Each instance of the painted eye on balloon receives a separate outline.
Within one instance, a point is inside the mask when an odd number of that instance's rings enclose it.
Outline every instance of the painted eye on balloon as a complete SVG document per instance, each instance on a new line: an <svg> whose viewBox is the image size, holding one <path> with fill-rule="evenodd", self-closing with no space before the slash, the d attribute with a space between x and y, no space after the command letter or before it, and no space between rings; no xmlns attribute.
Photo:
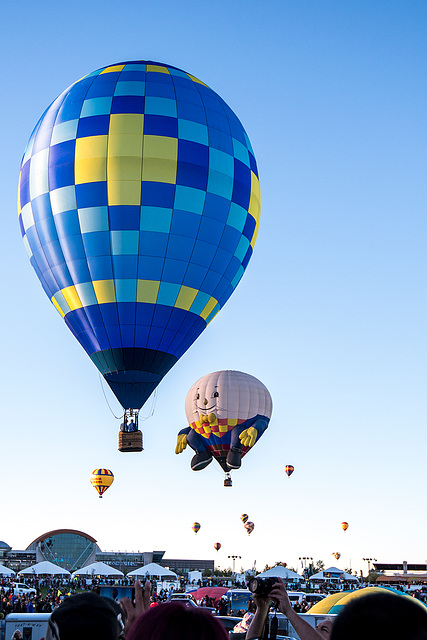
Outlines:
<svg viewBox="0 0 427 640"><path fill-rule="evenodd" d="M215 398L219 397L219 392L215 391L217 392L214 392L213 397Z"/></svg>
<svg viewBox="0 0 427 640"><path fill-rule="evenodd" d="M198 400L200 399L200 394L197 394L195 399Z"/></svg>

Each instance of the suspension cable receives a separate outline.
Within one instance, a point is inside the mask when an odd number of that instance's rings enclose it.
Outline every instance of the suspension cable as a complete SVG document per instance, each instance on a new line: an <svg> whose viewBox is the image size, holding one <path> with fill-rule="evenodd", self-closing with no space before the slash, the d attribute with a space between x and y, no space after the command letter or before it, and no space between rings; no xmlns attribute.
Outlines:
<svg viewBox="0 0 427 640"><path fill-rule="evenodd" d="M105 392L102 382L103 379L100 373L99 372L99 377L102 391L107 405L110 410L110 411L115 419L119 420L123 417L121 416L116 416L109 403L106 395Z"/></svg>

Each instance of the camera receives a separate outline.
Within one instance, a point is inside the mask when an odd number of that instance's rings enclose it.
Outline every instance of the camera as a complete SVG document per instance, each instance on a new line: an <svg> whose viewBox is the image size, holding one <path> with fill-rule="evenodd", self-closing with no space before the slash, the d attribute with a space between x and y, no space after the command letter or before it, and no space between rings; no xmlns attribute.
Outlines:
<svg viewBox="0 0 427 640"><path fill-rule="evenodd" d="M254 577L249 580L248 585L249 590L253 593L260 596L265 597L269 594L272 589L274 584L278 581L278 577Z"/></svg>

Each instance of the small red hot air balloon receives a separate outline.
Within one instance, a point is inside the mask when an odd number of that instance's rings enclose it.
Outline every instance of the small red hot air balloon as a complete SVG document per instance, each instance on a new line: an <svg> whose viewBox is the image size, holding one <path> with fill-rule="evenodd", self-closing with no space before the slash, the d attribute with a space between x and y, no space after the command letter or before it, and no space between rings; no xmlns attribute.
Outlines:
<svg viewBox="0 0 427 640"><path fill-rule="evenodd" d="M221 544L218 542L217 541L214 545L214 549L218 552L221 547Z"/></svg>
<svg viewBox="0 0 427 640"><path fill-rule="evenodd" d="M338 552L335 552L331 554L336 558L334 559L338 560L341 556L342 555Z"/></svg>
<svg viewBox="0 0 427 640"><path fill-rule="evenodd" d="M341 525L343 530L346 531L348 529L349 525L347 522L342 522Z"/></svg>

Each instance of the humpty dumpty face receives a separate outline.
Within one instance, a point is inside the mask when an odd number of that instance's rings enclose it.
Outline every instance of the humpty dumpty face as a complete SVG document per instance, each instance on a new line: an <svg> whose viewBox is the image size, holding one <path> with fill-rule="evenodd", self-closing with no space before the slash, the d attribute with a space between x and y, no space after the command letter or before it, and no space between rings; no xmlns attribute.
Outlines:
<svg viewBox="0 0 427 640"><path fill-rule="evenodd" d="M187 419L190 424L205 415L214 414L217 419L236 419L243 421L260 414L270 419L272 411L272 402L270 394L265 386L256 378L248 374L237 371L218 371L204 376L197 381L188 392L185 403L185 408Z"/></svg>

